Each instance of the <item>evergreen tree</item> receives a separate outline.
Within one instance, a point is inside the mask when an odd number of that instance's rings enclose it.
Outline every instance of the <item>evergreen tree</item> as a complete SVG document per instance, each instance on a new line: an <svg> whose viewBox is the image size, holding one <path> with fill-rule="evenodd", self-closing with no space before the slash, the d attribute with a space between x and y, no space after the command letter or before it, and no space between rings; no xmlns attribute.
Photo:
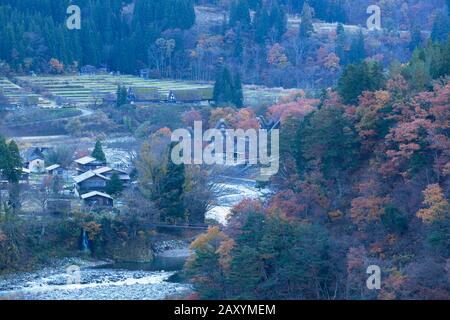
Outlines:
<svg viewBox="0 0 450 320"><path fill-rule="evenodd" d="M123 190L124 189L122 181L121 181L119 176L117 173L113 173L109 181L107 182L106 187L106 192L111 195L116 195L120 194Z"/></svg>
<svg viewBox="0 0 450 320"><path fill-rule="evenodd" d="M349 54L349 62L352 63L358 63L365 59L366 57L365 42L363 33L360 31L357 37L352 41Z"/></svg>
<svg viewBox="0 0 450 320"><path fill-rule="evenodd" d="M185 169L184 164L177 165L169 159L162 183L161 190L161 197L156 201L158 207L161 211L162 220L173 223L184 220L185 216L185 209L183 199L183 187L185 183ZM174 146L172 143L169 155L170 155Z"/></svg>
<svg viewBox="0 0 450 320"><path fill-rule="evenodd" d="M421 57L422 50L421 49L414 52L409 64L403 71L403 76L404 74L406 79L410 80L410 84L411 88L415 91L421 91L425 89L430 83L432 79L430 72L429 64Z"/></svg>
<svg viewBox="0 0 450 320"><path fill-rule="evenodd" d="M383 88L386 80L384 75L382 66L376 62L363 62L358 64L350 65L346 68L342 76L338 82L338 91L345 104L356 104L358 101L358 97L365 91L375 91Z"/></svg>
<svg viewBox="0 0 450 320"><path fill-rule="evenodd" d="M127 90L125 86L118 85L117 92L117 96L116 107L118 107L118 108L128 103L128 94Z"/></svg>
<svg viewBox="0 0 450 320"><path fill-rule="evenodd" d="M98 140L95 145L94 149L91 156L99 161L106 163L106 157L103 151L101 142Z"/></svg>
<svg viewBox="0 0 450 320"><path fill-rule="evenodd" d="M418 48L414 51L411 59L406 67L402 69L402 74L409 82L414 91L420 91L432 87L431 81L450 74L450 36L446 42L440 42L434 43L429 41L426 46L422 48Z"/></svg>
<svg viewBox="0 0 450 320"><path fill-rule="evenodd" d="M383 213L381 217L383 224L389 231L401 234L408 229L408 219L399 209L392 205L389 205L384 208Z"/></svg>
<svg viewBox="0 0 450 320"><path fill-rule="evenodd" d="M234 78L233 93L233 103L237 108L243 107L244 99L242 85L241 78L239 73L237 73Z"/></svg>
<svg viewBox="0 0 450 320"><path fill-rule="evenodd" d="M194 242L195 257L186 264L187 274L193 278L196 289L202 299L261 299L265 300L278 299L308 299L317 298L317 286L324 288L331 288L335 275L332 271L336 268L330 268L335 262L331 257L331 248L329 236L324 227L308 224L300 224L283 219L275 215L267 216L259 212L252 212L241 217L243 226L239 228L239 232L232 234L232 239L215 229L210 229L207 234L200 237ZM229 243L233 243L233 249L224 256L224 249Z"/></svg>
<svg viewBox="0 0 450 320"><path fill-rule="evenodd" d="M271 28L275 30L275 41L279 41L279 40L287 30L287 17L281 6L280 7L276 1L272 6L270 12L269 17Z"/></svg>
<svg viewBox="0 0 450 320"><path fill-rule="evenodd" d="M257 10L255 15L253 24L255 37L256 42L262 45L267 41L270 41L271 43L279 41L283 35L287 30L287 16L285 12L281 6L277 2L273 2L269 5L261 5Z"/></svg>
<svg viewBox="0 0 450 320"><path fill-rule="evenodd" d="M19 150L17 144L12 140L8 145L4 138L0 136L0 171L7 180L12 183L17 183L19 180L22 168L22 161Z"/></svg>
<svg viewBox="0 0 450 320"><path fill-rule="evenodd" d="M303 8L302 14L301 17L301 21L299 29L299 35L300 39L305 39L310 37L314 32L314 28L312 18L312 10L308 3L306 2L305 1Z"/></svg>
<svg viewBox="0 0 450 320"><path fill-rule="evenodd" d="M48 67L47 62L54 58L66 65L73 65L76 60L81 65L90 65L99 66L106 64L111 68L121 72L134 73L141 67L139 62L146 61L147 57L147 46L140 46L142 42L151 43L164 31L168 29L176 29L187 30L195 24L194 0L139 0L133 1L135 8L132 15L125 18L123 7L131 1L112 0L102 1L97 0L89 1L84 0L77 4L82 8L82 25L81 30L68 30L65 25L66 9L74 1L68 0L31 0L26 2L13 0L4 0L0 6L0 59L5 61L16 70L23 67L23 60L28 57L33 58L33 64L30 69L37 72L45 72Z"/></svg>
<svg viewBox="0 0 450 320"><path fill-rule="evenodd" d="M221 72L218 73L214 87L214 100L217 105L233 104L235 96L234 95L234 86L232 77L230 72L228 68L224 67Z"/></svg>
<svg viewBox="0 0 450 320"><path fill-rule="evenodd" d="M336 41L336 47L335 52L338 57L339 57L341 65L345 65L347 61L347 58L345 50L347 40L344 27L340 22L337 26L336 33L337 36Z"/></svg>
<svg viewBox="0 0 450 320"><path fill-rule="evenodd" d="M225 105L233 105L237 107L242 107L244 99L243 94L242 84L240 75L237 72L233 77L228 68L224 67L217 77L214 87L214 100L218 106Z"/></svg>
<svg viewBox="0 0 450 320"><path fill-rule="evenodd" d="M178 0L174 2L174 10L178 13L176 14L177 20L177 24L170 26L173 28L179 28L183 30L189 29L194 25L196 20L196 16L194 6L194 0Z"/></svg>
<svg viewBox="0 0 450 320"><path fill-rule="evenodd" d="M261 6L257 11L255 15L254 24L255 34L255 38L256 42L260 44L264 44L265 41L271 27L270 22L270 18L268 13L265 7Z"/></svg>
<svg viewBox="0 0 450 320"><path fill-rule="evenodd" d="M233 3L232 4L230 10L230 16L229 23L231 27L235 27L239 22L240 26L245 30L248 30L250 26L251 20L250 15L250 11L249 6L247 0L238 0Z"/></svg>
<svg viewBox="0 0 450 320"><path fill-rule="evenodd" d="M297 166L300 174L309 169L310 162L318 161L321 165L321 170L326 177L339 179L340 172L354 169L358 165L359 155L359 143L358 136L350 121L346 115L343 108L335 107L326 107L317 111L305 118L298 131L297 136L298 141L297 150Z"/></svg>
<svg viewBox="0 0 450 320"><path fill-rule="evenodd" d="M242 39L241 32L242 31L238 30L236 36L236 40L234 45L233 54L234 57L239 59L240 62L242 62L243 47L243 43Z"/></svg>
<svg viewBox="0 0 450 320"><path fill-rule="evenodd" d="M422 41L421 29L419 25L415 24L411 31L411 41L409 45L410 50L414 51L417 47L421 47Z"/></svg>
<svg viewBox="0 0 450 320"><path fill-rule="evenodd" d="M437 14L432 29L431 37L433 41L438 42L442 42L446 41L450 33L450 17L448 12L442 11Z"/></svg>

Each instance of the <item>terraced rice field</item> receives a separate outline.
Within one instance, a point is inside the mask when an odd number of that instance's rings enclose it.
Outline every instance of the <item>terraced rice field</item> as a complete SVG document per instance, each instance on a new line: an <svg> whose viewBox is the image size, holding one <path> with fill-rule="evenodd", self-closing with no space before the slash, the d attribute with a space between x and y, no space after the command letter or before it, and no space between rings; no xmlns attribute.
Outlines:
<svg viewBox="0 0 450 320"><path fill-rule="evenodd" d="M34 104L39 105L43 107L49 107L53 104L39 95L31 93L26 91L21 87L12 82L6 78L0 76L0 90L9 100L10 104L15 105L20 105L24 103L29 102L28 104Z"/></svg>
<svg viewBox="0 0 450 320"><path fill-rule="evenodd" d="M51 76L33 77L29 76L16 78L20 81L24 81L34 86L37 86L50 93L56 98L58 97L63 99L78 106L85 106L99 102L104 97L111 94L115 94L118 85L129 87L140 87L157 88L159 92L162 96L167 96L171 90L196 89L211 88L214 84L188 81L151 79L147 80L136 76L124 75L120 76L108 75L57 76ZM279 88L267 88L256 86L244 86L244 92L245 104L249 106L256 106L260 104L272 104L277 102L279 97L290 93L292 91Z"/></svg>
<svg viewBox="0 0 450 320"><path fill-rule="evenodd" d="M91 104L105 96L116 93L118 85L129 87L142 87L157 88L161 95L168 95L171 90L210 88L212 84L196 83L188 81L162 80L147 80L133 76L94 75L92 76L63 76L29 77L18 77L18 80L28 82L34 86L38 86L56 97L67 99L67 101L75 104L78 106L85 106Z"/></svg>

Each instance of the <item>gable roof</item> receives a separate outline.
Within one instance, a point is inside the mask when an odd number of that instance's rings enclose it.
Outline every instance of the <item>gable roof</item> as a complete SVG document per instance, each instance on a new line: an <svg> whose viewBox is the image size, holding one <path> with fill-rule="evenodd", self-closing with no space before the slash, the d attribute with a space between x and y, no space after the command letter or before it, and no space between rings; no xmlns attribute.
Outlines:
<svg viewBox="0 0 450 320"><path fill-rule="evenodd" d="M98 168L94 170L93 171L93 172L99 174L103 174L111 171L114 169L107 167L100 167L102 168Z"/></svg>
<svg viewBox="0 0 450 320"><path fill-rule="evenodd" d="M46 168L47 171L51 171L57 169L61 167L61 165L57 164L53 164L55 165L52 165Z"/></svg>
<svg viewBox="0 0 450 320"><path fill-rule="evenodd" d="M89 156L84 156L86 157L83 157L79 159L75 160L75 162L79 164L84 165L91 163L95 161L96 161L98 160L94 158Z"/></svg>
<svg viewBox="0 0 450 320"><path fill-rule="evenodd" d="M106 180L110 180L110 179L106 177L91 170L88 171L80 175L73 178L76 183L78 184L91 178L96 176L101 178L102 179Z"/></svg>
<svg viewBox="0 0 450 320"><path fill-rule="evenodd" d="M134 95L134 98L139 101L143 101L160 100L163 98L157 87L130 87L129 92L130 95Z"/></svg>
<svg viewBox="0 0 450 320"><path fill-rule="evenodd" d="M30 162L31 161L38 160L36 159L44 160L44 152L46 152L51 149L49 148L32 147L27 149L23 152L23 157L24 157L26 161Z"/></svg>
<svg viewBox="0 0 450 320"><path fill-rule="evenodd" d="M96 173L101 174L108 173L112 171L117 173L120 174L126 174L128 173L124 171L119 169L107 167L106 166L104 167L98 168L94 170L92 170Z"/></svg>
<svg viewBox="0 0 450 320"><path fill-rule="evenodd" d="M83 200L94 197L94 196L98 196L112 200L114 199L109 195L108 194L96 191L94 191L81 195L81 197Z"/></svg>

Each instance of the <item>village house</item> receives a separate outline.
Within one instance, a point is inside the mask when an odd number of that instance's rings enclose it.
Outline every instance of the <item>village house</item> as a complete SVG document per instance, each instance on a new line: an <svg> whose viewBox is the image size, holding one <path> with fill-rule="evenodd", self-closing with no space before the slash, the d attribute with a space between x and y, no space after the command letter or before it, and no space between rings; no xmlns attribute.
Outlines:
<svg viewBox="0 0 450 320"><path fill-rule="evenodd" d="M54 176L63 176L65 172L65 170L62 166L58 164L55 164L50 166L45 169L47 174Z"/></svg>
<svg viewBox="0 0 450 320"><path fill-rule="evenodd" d="M95 173L94 171L90 170L78 176L74 177L74 180L78 189L83 192L88 191L105 191L107 182L111 179L101 174Z"/></svg>
<svg viewBox="0 0 450 320"><path fill-rule="evenodd" d="M213 99L213 87L207 88L185 89L174 89L169 92L168 101L176 103L192 103L205 101L210 103Z"/></svg>
<svg viewBox="0 0 450 320"><path fill-rule="evenodd" d="M165 97L160 93L158 88L154 87L130 87L128 90L128 100L132 102L138 103L153 102L158 102L162 101L167 100L167 97Z"/></svg>
<svg viewBox="0 0 450 320"><path fill-rule="evenodd" d="M79 74L82 75L95 75L97 72L97 68L95 66L89 65L85 65L80 68L80 70Z"/></svg>
<svg viewBox="0 0 450 320"><path fill-rule="evenodd" d="M52 148L40 147L31 147L33 148L29 148L22 153L22 157L24 161L24 164L25 168L29 169L31 173L44 173L45 171L45 156L51 149Z"/></svg>
<svg viewBox="0 0 450 320"><path fill-rule="evenodd" d="M183 103L192 103L211 102L213 99L213 88L178 89L174 89L169 91L169 93L162 92L156 87L135 87L137 86L128 88L128 100L133 103L143 103L160 102Z"/></svg>
<svg viewBox="0 0 450 320"><path fill-rule="evenodd" d="M232 127L222 118L217 121L213 129L220 131L222 138L221 140L222 146L213 150L213 154L218 158L223 158L223 161L232 160L226 158L232 156L235 163L231 165L247 165L258 161L261 146L260 146L258 142L251 144L251 137L247 135L241 137L229 136L229 130L234 131L234 128ZM259 128L268 132L268 139L273 132L273 130L280 129L280 120L267 122L263 117L258 118ZM195 131L191 126L186 130L188 130L192 139L194 137ZM191 143L191 155L193 158L195 144ZM254 133L257 133L256 128Z"/></svg>
<svg viewBox="0 0 450 320"><path fill-rule="evenodd" d="M129 186L130 184L131 179L128 173L122 170L114 168L106 167L102 167L97 169L93 170L94 173L102 175L110 179L113 175L113 174L117 174L123 185L125 187Z"/></svg>
<svg viewBox="0 0 450 320"><path fill-rule="evenodd" d="M93 191L88 193L81 195L81 199L84 201L84 205L90 207L113 207L114 203L114 201L112 197L107 194L101 192L95 191Z"/></svg>
<svg viewBox="0 0 450 320"><path fill-rule="evenodd" d="M86 156L79 159L75 160L75 162L77 166L76 170L83 173L88 171L97 169L105 166L106 164L105 162L101 161L89 156Z"/></svg>
<svg viewBox="0 0 450 320"><path fill-rule="evenodd" d="M146 80L148 80L150 77L150 69L146 68L145 69L141 69L140 72L140 77Z"/></svg>

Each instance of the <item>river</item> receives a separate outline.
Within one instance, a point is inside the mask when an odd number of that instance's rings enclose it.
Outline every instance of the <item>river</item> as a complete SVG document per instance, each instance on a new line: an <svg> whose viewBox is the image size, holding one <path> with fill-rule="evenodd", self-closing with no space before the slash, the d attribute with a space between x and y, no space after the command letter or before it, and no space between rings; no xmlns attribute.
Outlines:
<svg viewBox="0 0 450 320"><path fill-rule="evenodd" d="M192 291L190 284L171 282L169 278L182 268L189 254L187 246L179 246L160 252L152 263L111 263L103 261L93 261L89 259L73 258L67 258L53 261L46 267L33 272L12 274L0 278L0 299L39 300L159 300L171 297L180 297L189 295ZM264 191L258 190L251 181L238 180L225 182L222 186L226 192L219 198L218 205L208 213L208 218L213 219L225 224L233 205L245 198L255 198L266 195ZM67 268L76 268L76 273L69 273Z"/></svg>

